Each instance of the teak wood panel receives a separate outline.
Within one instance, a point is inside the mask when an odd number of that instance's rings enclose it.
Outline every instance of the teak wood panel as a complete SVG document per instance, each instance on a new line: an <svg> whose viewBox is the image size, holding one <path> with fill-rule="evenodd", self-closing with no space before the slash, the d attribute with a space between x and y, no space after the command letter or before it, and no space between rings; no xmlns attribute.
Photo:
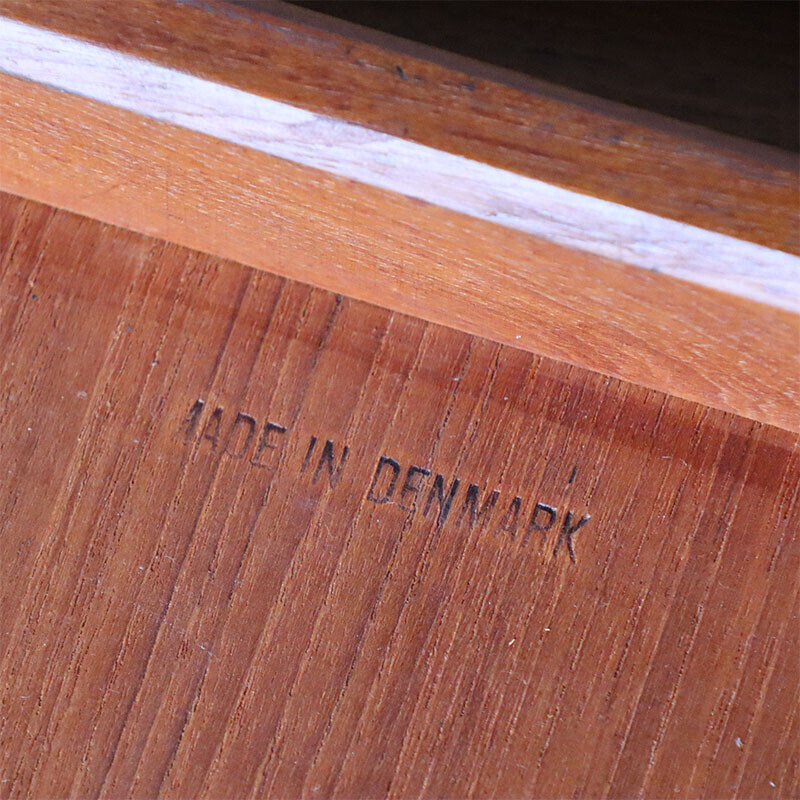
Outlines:
<svg viewBox="0 0 800 800"><path fill-rule="evenodd" d="M123 4L47 0L34 4L0 0L0 25L68 35L85 59L53 66L42 43L22 43L19 65L12 56L0 77L0 185L3 189L416 316L795 431L800 430L800 327L795 310L800 299L800 261L797 254L797 174L792 164L759 148L748 154L736 143L681 128L669 133L649 117L638 121L614 107L538 84L518 88L407 55L288 19L293 13L278 4L270 15L251 14L223 3L145 1ZM406 155L422 144L433 167L464 157L476 170L495 170L485 188L516 187L497 209L490 203L473 216L419 195L344 178L312 145L319 124L329 135L340 124L349 167L360 165L360 143L385 136ZM91 88L115 83L114 74L135 75L150 65L217 91L242 92L242 109L259 101L282 103L280 114L312 116L270 138L270 118L231 113L218 119L200 95L196 111L174 125L148 117L146 84L121 91L132 110L87 98L68 79L58 92L48 85L67 73L86 77ZM548 230L534 235L523 225L533 217L547 228L548 191L565 192L576 213L560 214L570 245ZM281 153L296 128L301 159L297 164L225 136L242 117L254 138ZM417 185L431 182L458 196L458 174L421 170ZM611 216L607 226L582 218L582 210L599 203ZM93 61L99 49L111 56L129 60L116 73ZM647 268L597 250L608 246L642 259ZM187 120L214 121L214 136L196 132ZM518 199L517 230L505 218ZM20 80L28 64L39 78ZM168 111L178 95L162 98ZM649 238L652 227L670 233Z"/></svg>
<svg viewBox="0 0 800 800"><path fill-rule="evenodd" d="M2 344L0 483L0 656L2 796L291 797L793 797L800 791L798 683L799 517L800 451L794 434L3 194L0 221L0 340Z"/></svg>
<svg viewBox="0 0 800 800"><path fill-rule="evenodd" d="M276 1L263 14L214 0L141 0L110 5L104 0L38 0L0 0L1 14L145 58L217 82L414 141L564 187L800 255L800 240L796 220L797 161L786 153L629 108L472 61L351 26Z"/></svg>
<svg viewBox="0 0 800 800"><path fill-rule="evenodd" d="M794 430L800 430L799 315L557 245L450 211L145 118L0 73L0 178L5 189L151 234L406 313L603 372Z"/></svg>

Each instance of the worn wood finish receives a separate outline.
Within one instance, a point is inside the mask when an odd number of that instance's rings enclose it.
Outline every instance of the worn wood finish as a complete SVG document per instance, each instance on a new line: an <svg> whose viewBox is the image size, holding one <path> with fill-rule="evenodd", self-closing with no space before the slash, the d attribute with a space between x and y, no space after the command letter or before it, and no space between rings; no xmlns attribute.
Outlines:
<svg viewBox="0 0 800 800"><path fill-rule="evenodd" d="M337 177L90 101L77 102L70 96L27 81L0 75L1 185L16 192L237 260L397 310L507 343L794 430L800 430L797 315L560 246L444 209Z"/></svg>
<svg viewBox="0 0 800 800"><path fill-rule="evenodd" d="M800 260L796 256L599 198L589 196L392 135L209 80L109 48L12 19L0 18L0 71L80 97L93 100L331 174L454 211L569 248L800 313ZM466 267L456 279L463 286L472 271ZM236 200L232 200L231 215L236 215Z"/></svg>
<svg viewBox="0 0 800 800"><path fill-rule="evenodd" d="M789 252L800 253L800 238L795 221L797 181L797 159L775 150L687 126L501 71L490 71L491 81L467 72L483 72L484 65L440 54L447 67L431 61L438 56L429 48L420 50L425 59L397 51L402 43L377 36L378 44L353 38L359 34L351 26L336 34L337 23L276 2L271 14L259 13L212 0L142 0L117 5L101 0L39 0L0 0L0 14L109 46L217 82L323 114L327 114L553 184Z"/></svg>
<svg viewBox="0 0 800 800"><path fill-rule="evenodd" d="M52 209L3 194L0 217L2 393L0 520L1 794L13 797L105 796L746 797L793 797L800 791L798 657L800 451L794 434ZM476 513L497 489L495 505L470 523L470 485L478 487ZM460 479L447 515L435 490L446 496Z"/></svg>
<svg viewBox="0 0 800 800"><path fill-rule="evenodd" d="M312 158L300 166L245 147L6 75L0 76L2 98L0 187L443 324L793 430L800 430L798 318L792 311L800 300L795 235L797 177L790 169L742 155L730 147L668 134L577 105L578 100L543 96L484 81L482 101L451 98L458 74L417 60L404 61L391 79L380 65L397 55L273 16L254 16L223 5L142 3L109 8L96 3L67 4L53 0L30 7L7 0L0 7L7 14L147 58L166 66L320 114L339 116L413 147L422 142L433 160L464 156L477 168L504 169L502 182L517 186L498 207L489 202L480 220L437 203L435 185L425 196L433 204L330 174ZM621 227L589 214L577 234L571 228L584 214L578 206L619 200L648 217ZM534 184L557 191L567 186L577 206L564 215L560 236L549 235L547 191L538 200ZM518 164L519 135L532 142L530 120L545 119L547 146ZM345 109L331 88L334 78L359 91ZM447 169L441 186L459 187ZM431 73L425 81L409 80L425 67ZM378 113L398 115L392 128ZM524 224L544 208L536 227ZM455 124L469 112L473 125ZM509 231L510 216L523 228ZM269 143L286 144L282 132ZM664 235L649 238L662 223ZM490 138L492 156L480 137Z"/></svg>
<svg viewBox="0 0 800 800"><path fill-rule="evenodd" d="M800 260L796 256L598 198L594 198L398 137L210 81L92 43L7 18L0 18L0 35L4 44L0 57L0 71L83 98L87 98L331 174L454 211L569 248L792 311L800 312ZM458 279L462 286L471 271L467 267Z"/></svg>

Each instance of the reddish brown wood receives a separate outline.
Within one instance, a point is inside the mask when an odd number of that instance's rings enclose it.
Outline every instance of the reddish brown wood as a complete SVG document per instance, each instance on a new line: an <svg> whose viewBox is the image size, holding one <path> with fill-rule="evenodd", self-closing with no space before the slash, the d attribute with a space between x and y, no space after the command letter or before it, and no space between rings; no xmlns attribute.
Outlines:
<svg viewBox="0 0 800 800"><path fill-rule="evenodd" d="M0 389L3 413L0 429L0 794L11 797L298 797L793 797L800 792L798 686L799 519L800 451L794 434L329 293L4 194L0 198ZM379 457L394 458L401 467L393 502L410 479L404 502L376 503L368 495ZM443 526L425 505L436 475L461 481ZM459 520L472 482L482 501L497 487L497 507L485 524ZM592 517L574 537L574 564L565 543L554 553L567 512ZM525 535L536 502L557 508L554 527ZM287 428L268 433L275 450L245 441L251 417L260 437L268 420ZM515 536L497 528L517 494L524 512ZM332 489L323 447L330 438L337 465L346 444L350 451ZM301 467L312 435L319 441L305 470ZM206 401L194 429L190 413L198 399ZM214 410L219 407L221 425L215 448Z"/></svg>
<svg viewBox="0 0 800 800"><path fill-rule="evenodd" d="M15 78L0 74L0 184L6 189L118 224L413 315L786 428L800 431L800 376L798 315L565 247L442 208L351 181Z"/></svg>
<svg viewBox="0 0 800 800"><path fill-rule="evenodd" d="M782 262L780 275L763 266L749 274L746 252L736 261L747 286L777 284L774 295L735 291L737 280L715 261L715 243L707 243L702 259L687 258L676 275L585 249L580 236L567 241L494 224L505 206L488 206L478 218L331 174L325 160L291 163L249 148L126 111L5 73L0 74L0 185L3 189L423 318L791 430L800 431L800 325L797 314L797 266ZM434 155L451 153L580 193L732 237L734 252L744 239L778 251L797 252L797 174L788 158L680 127L669 133L662 122L537 83L517 88L397 51L396 41L380 46L293 19L299 13L277 4L271 14L256 14L222 3L145 0L134 3L0 0L0 21L19 20L144 58L176 73L180 71L313 112L428 146ZM608 238L627 248L647 224L621 234L604 227ZM509 194L517 200L533 189L530 181ZM702 286L681 279L703 274ZM196 116L207 114L209 106L199 103Z"/></svg>
<svg viewBox="0 0 800 800"><path fill-rule="evenodd" d="M359 32L347 28L348 37L336 33L337 23L276 2L266 14L211 0L145 0L112 4L105 0L0 0L0 13L127 52L248 91L353 122L581 192L800 255L796 214L798 181L796 160L772 148L745 143L547 84L496 73L484 79L485 66L440 54L450 67L431 62L438 55L425 48L423 58L397 51L402 44L361 30L361 38L376 38L378 43L355 39Z"/></svg>

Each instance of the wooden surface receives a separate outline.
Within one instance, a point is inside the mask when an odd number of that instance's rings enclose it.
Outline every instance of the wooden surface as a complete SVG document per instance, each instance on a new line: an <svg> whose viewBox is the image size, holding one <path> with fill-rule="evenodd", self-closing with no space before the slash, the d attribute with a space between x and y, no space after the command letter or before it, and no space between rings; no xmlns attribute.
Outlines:
<svg viewBox="0 0 800 800"><path fill-rule="evenodd" d="M329 173L315 161L296 165L270 154L4 74L0 75L0 187L14 192L442 324L792 430L800 430L800 327L795 309L800 298L796 213L797 174L773 153L744 154L729 141L706 143L680 129L680 135L631 121L571 94L548 96L540 85L522 90L464 74L285 19L290 13L278 5L275 15L257 15L223 5L144 2L113 6L52 0L31 5L2 0L3 13L77 37L112 46L116 53L147 57L162 66L309 112L361 126L364 136L379 136L497 172L522 189L499 209L489 203L481 218L447 207ZM534 184L570 194L576 204L603 203L621 218L628 213L651 215L624 229L589 216L578 234L558 237L505 227L520 196L547 222L550 206L532 193ZM648 238L659 224L666 225L664 237ZM583 214L566 214L568 228ZM441 186L458 187L457 173ZM688 240L700 243L681 257Z"/></svg>
<svg viewBox="0 0 800 800"><path fill-rule="evenodd" d="M549 184L363 126L218 83L115 50L7 18L0 18L0 35L5 45L0 53L0 71L81 98L85 98L311 168L521 232L576 251L601 256L617 262L800 313L800 259L791 254ZM235 197L231 202L230 217L237 213ZM561 264L562 269L574 272L571 264Z"/></svg>
<svg viewBox="0 0 800 800"><path fill-rule="evenodd" d="M410 0L367 3L357 0L290 0L307 9L409 40L472 58L593 95L797 153L800 145L800 7L790 2L739 2L728 0L699 4L654 0L634 5L623 0L609 0L577 10L571 4L540 0L449 3L445 0ZM239 5L270 10L275 5L268 0L233 0Z"/></svg>
<svg viewBox="0 0 800 800"><path fill-rule="evenodd" d="M800 312L800 259L793 255L539 181L405 139L214 82L82 40L6 18L0 18L0 34L5 45L0 53L0 70L32 82L176 126L330 174L499 225L583 253L599 255L619 263L687 281L795 312ZM230 216L236 215L236 200L232 200Z"/></svg>
<svg viewBox="0 0 800 800"><path fill-rule="evenodd" d="M795 434L309 287L4 194L0 198L1 465L0 502L0 794L5 797L383 797L796 797L800 791L798 653L800 452Z"/></svg>
<svg viewBox="0 0 800 800"><path fill-rule="evenodd" d="M105 0L39 0L0 0L0 13L149 59L170 67L319 113L326 114L580 192L793 253L800 253L800 237L796 224L797 160L781 151L698 130L661 118L660 125L650 115L638 115L652 124L637 124L614 105L542 82L521 79L523 89L468 74L302 23L302 10L276 3L272 14L259 13L211 0L143 0L110 6Z"/></svg>
<svg viewBox="0 0 800 800"><path fill-rule="evenodd" d="M179 135L159 124L86 101L80 113L63 94L11 78L3 78L2 185L24 194L100 216L211 252L224 252L239 260L428 319L593 368L750 416L798 429L798 336L796 315L632 268L621 267L597 256L581 255L495 226L309 170L184 131ZM464 292L463 265L475 266ZM51 122L67 116L73 120L68 128ZM236 215L230 216L230 198L236 198ZM180 139L181 157L176 159L176 135Z"/></svg>

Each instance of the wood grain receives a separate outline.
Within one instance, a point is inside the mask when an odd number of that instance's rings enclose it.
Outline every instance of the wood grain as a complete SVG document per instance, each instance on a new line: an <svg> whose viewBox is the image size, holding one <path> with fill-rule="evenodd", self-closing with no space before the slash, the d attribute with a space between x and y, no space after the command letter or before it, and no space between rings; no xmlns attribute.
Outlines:
<svg viewBox="0 0 800 800"><path fill-rule="evenodd" d="M10 797L123 797L794 797L800 792L798 665L800 451L796 434L712 409L4 194L0 198L1 459L0 514L0 794ZM496 505L471 523L469 492L474 483L480 510L497 488ZM436 478L444 500L460 480L444 519Z"/></svg>
<svg viewBox="0 0 800 800"><path fill-rule="evenodd" d="M800 71L800 9L789 3L754 4L727 2L700 5L609 2L577 14L571 5L549 2L462 4L457 8L447 3L417 2L412 8L405 4L367 3L351 0L291 0L291 5L346 21L340 34L359 39L360 26L384 32L380 43L392 51L420 43L502 67L581 92L754 141L764 142L794 153L800 152L800 90L796 78ZM232 0L238 5L274 12L275 3L268 0Z"/></svg>
<svg viewBox="0 0 800 800"><path fill-rule="evenodd" d="M0 180L6 189L206 251L443 324L787 428L800 431L797 315L567 248L528 235L214 139L9 76L0 76Z"/></svg>
<svg viewBox="0 0 800 800"><path fill-rule="evenodd" d="M457 68L484 70L481 64L442 56L454 69L431 62L431 50L424 50L427 60L397 52L397 43L378 37L378 45L336 33L337 23L276 2L269 15L210 0L142 0L110 6L105 0L39 0L0 0L0 14L76 36L229 86L351 122L586 194L799 255L800 241L796 223L797 160L777 150L696 129L651 115L637 114L649 124L637 124L631 110L544 83L502 73L490 73L497 80L483 80ZM501 76L523 88L504 85Z"/></svg>
<svg viewBox="0 0 800 800"><path fill-rule="evenodd" d="M83 98L87 98L344 178L491 222L570 249L588 253L798 313L800 309L800 257L576 192L378 131L230 87L75 38L6 18L0 18L0 36L5 44L0 54L0 71Z"/></svg>

